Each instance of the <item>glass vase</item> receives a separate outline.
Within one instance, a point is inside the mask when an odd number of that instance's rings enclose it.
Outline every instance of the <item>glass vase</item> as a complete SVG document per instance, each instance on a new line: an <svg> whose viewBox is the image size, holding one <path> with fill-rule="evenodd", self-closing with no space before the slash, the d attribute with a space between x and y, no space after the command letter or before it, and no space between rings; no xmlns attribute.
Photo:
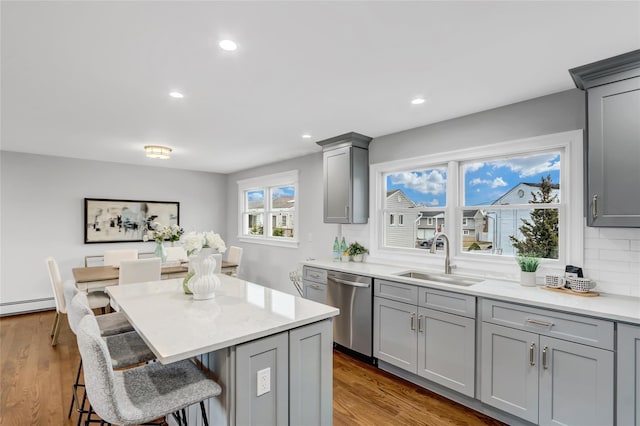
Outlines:
<svg viewBox="0 0 640 426"><path fill-rule="evenodd" d="M156 242L156 247L154 252L154 256L157 257L161 258L161 263L164 264L166 263L167 255L166 249L165 248L162 242Z"/></svg>

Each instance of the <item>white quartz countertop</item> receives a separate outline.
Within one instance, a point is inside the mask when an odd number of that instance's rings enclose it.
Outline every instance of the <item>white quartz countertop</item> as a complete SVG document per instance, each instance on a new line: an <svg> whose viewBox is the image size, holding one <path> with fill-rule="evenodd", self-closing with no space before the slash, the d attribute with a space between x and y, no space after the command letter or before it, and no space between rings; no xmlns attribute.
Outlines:
<svg viewBox="0 0 640 426"><path fill-rule="evenodd" d="M407 271L420 269L406 267L371 263L343 262L336 262L329 260L315 260L301 262L305 265L330 270L345 272L411 284L418 286L434 288L499 300L525 304L606 319L636 324L640 324L640 298L602 293L596 297L586 297L549 291L539 286L535 287L525 287L514 281L489 279L470 286L461 286L453 284L427 283L421 280L403 277L396 275ZM425 272L436 273L442 272L424 269Z"/></svg>
<svg viewBox="0 0 640 426"><path fill-rule="evenodd" d="M220 275L221 287L216 292L216 297L208 300L194 300L192 296L184 294L182 287L182 279L174 279L109 287L107 291L161 362L170 363L201 354L236 345L329 318L339 314L338 309L225 275Z"/></svg>

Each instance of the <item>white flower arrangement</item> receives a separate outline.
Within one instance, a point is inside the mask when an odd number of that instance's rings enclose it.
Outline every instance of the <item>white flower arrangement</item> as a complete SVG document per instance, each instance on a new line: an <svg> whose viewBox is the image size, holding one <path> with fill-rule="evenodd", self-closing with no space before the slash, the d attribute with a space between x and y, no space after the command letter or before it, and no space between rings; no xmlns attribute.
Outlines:
<svg viewBox="0 0 640 426"><path fill-rule="evenodd" d="M210 231L201 233L191 232L183 236L181 240L184 248L189 256L199 251L203 248L211 248L220 253L224 253L226 250L226 246L224 241L221 236L213 231Z"/></svg>
<svg viewBox="0 0 640 426"><path fill-rule="evenodd" d="M158 222L154 222L148 226L147 231L145 235L143 235L143 241L148 241L152 239L158 243L162 243L163 241L168 240L172 242L178 241L184 232L183 228L176 224L169 226L164 226Z"/></svg>

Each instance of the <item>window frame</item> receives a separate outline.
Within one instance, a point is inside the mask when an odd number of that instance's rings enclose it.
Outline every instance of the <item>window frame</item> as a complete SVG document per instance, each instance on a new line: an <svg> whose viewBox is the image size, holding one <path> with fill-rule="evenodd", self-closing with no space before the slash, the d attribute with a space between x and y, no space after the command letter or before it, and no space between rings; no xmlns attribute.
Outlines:
<svg viewBox="0 0 640 426"><path fill-rule="evenodd" d="M299 245L299 195L298 170L290 171L263 176L240 180L237 181L238 210L237 221L238 219L237 238L243 242L270 245L284 247L297 248ZM245 204L245 192L254 190L264 190L263 227L263 235L252 235L244 234L244 219L245 215L251 212ZM284 211L292 212L293 228L293 238L272 236L273 230L272 222L277 214ZM272 206L272 189L281 187L294 187L294 205L293 210L274 209Z"/></svg>
<svg viewBox="0 0 640 426"><path fill-rule="evenodd" d="M381 217L384 213L384 193L386 189L385 174L415 169L436 167L447 163L446 207L440 210L445 210L445 223L461 224L464 211L478 206L464 206L462 175L462 162L488 160L520 155L531 155L555 150L561 152L561 169L560 180L562 187L561 199L557 207L559 216L559 259L542 259L540 271L564 271L564 264L582 265L584 257L584 222L583 129L479 146L471 148L373 164L370 167L370 258L372 262L377 261L388 263L392 261L401 264L417 264L423 267L441 269L445 250L440 250L434 255L425 255L424 250L413 248L384 247L384 228L381 224ZM466 253L462 251L462 225L445 230L451 241L450 254L452 263L458 267L453 273L468 273L513 278L520 274L513 256ZM526 208L535 208L533 204L526 204ZM516 205L503 207L514 209Z"/></svg>

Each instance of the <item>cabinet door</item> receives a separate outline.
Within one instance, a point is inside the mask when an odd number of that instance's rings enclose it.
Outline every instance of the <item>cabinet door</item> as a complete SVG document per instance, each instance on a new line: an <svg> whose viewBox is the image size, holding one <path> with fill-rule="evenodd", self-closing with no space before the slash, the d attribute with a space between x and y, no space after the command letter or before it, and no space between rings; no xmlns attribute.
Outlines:
<svg viewBox="0 0 640 426"><path fill-rule="evenodd" d="M418 375L466 395L474 398L475 388L475 320L468 318L424 308L419 308L418 317Z"/></svg>
<svg viewBox="0 0 640 426"><path fill-rule="evenodd" d="M536 334L483 322L482 326L481 373L481 390L480 394L482 402L534 423L538 423L538 346L539 336Z"/></svg>
<svg viewBox="0 0 640 426"><path fill-rule="evenodd" d="M640 169L638 165L640 161L640 101L640 77L625 80L596 87L588 90L588 176L589 198L590 205L589 214L589 225L598 226L640 227Z"/></svg>
<svg viewBox="0 0 640 426"><path fill-rule="evenodd" d="M622 426L640 424L640 327L624 324L618 324L617 379L617 416L618 424Z"/></svg>
<svg viewBox="0 0 640 426"><path fill-rule="evenodd" d="M258 425L262 426L277 425L285 425L289 423L288 410L289 397L288 378L288 332L278 334L236 346L236 381L235 385L236 403L236 424L243 425ZM270 389L267 393L258 392L257 381L258 372L264 373L268 369Z"/></svg>
<svg viewBox="0 0 640 426"><path fill-rule="evenodd" d="M374 302L374 356L384 361L413 373L417 373L417 323L416 306L375 297Z"/></svg>
<svg viewBox="0 0 640 426"><path fill-rule="evenodd" d="M322 284L305 281L303 283L304 298L320 303L327 304L327 286Z"/></svg>
<svg viewBox="0 0 640 426"><path fill-rule="evenodd" d="M332 421L332 325L332 320L327 320L291 330L289 334L289 350L290 368L289 372L290 392L289 408L291 425L330 425Z"/></svg>
<svg viewBox="0 0 640 426"><path fill-rule="evenodd" d="M324 223L350 223L349 209L351 208L351 162L350 147L346 147L325 151L323 155L324 161Z"/></svg>
<svg viewBox="0 0 640 426"><path fill-rule="evenodd" d="M576 425L587 426L612 425L614 417L613 405L614 369L613 352L562 340L540 336L540 396L539 425Z"/></svg>

